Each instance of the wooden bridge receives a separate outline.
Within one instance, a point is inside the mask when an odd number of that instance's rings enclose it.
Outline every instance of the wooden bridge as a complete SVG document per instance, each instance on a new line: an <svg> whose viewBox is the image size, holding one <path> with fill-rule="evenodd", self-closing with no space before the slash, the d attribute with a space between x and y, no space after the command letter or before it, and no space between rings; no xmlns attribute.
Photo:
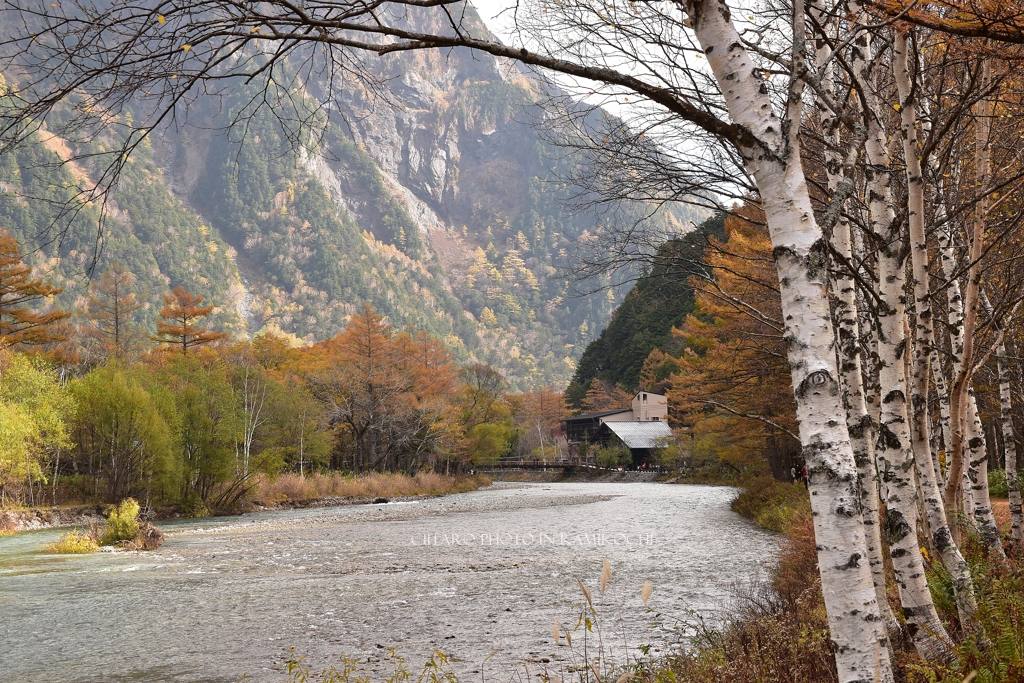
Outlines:
<svg viewBox="0 0 1024 683"><path fill-rule="evenodd" d="M550 461L546 462L542 461L524 460L499 460L494 462L480 465L477 469L483 470L486 469L572 469L577 468L602 469L594 465L584 464L578 462L566 461Z"/></svg>

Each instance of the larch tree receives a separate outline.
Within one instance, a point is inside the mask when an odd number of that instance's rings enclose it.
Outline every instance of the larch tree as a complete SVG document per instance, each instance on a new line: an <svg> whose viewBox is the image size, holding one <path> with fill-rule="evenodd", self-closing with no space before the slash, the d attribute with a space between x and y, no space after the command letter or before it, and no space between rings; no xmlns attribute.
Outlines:
<svg viewBox="0 0 1024 683"><path fill-rule="evenodd" d="M612 386L609 390L608 383L598 378L593 378L582 402L583 411L602 411L629 408L633 395L620 386Z"/></svg>
<svg viewBox="0 0 1024 683"><path fill-rule="evenodd" d="M15 238L6 231L0 231L0 343L8 346L19 345L40 345L60 340L54 331L55 324L67 318L69 314L60 310L52 310L48 312L38 312L32 308L49 302L47 300L63 292L62 288L50 285L40 278L32 278L32 268L23 262Z"/></svg>
<svg viewBox="0 0 1024 683"><path fill-rule="evenodd" d="M786 476L801 454L785 352L778 288L771 256L771 245L760 208L750 204L737 208L725 221L726 241L711 239L704 256L709 277L692 277L696 307L693 315L688 316L673 332L685 349L676 362L678 369L669 379L668 395L678 420L688 425L703 451L718 451L723 462L738 469L766 456L776 476Z"/></svg>
<svg viewBox="0 0 1024 683"><path fill-rule="evenodd" d="M558 438L562 433L562 419L571 415L563 394L555 391L550 386L526 392L509 397L516 423L519 428L520 435L516 445L521 456L536 456L543 460L552 460L562 457ZM620 396L612 407L628 407L632 397L618 387L615 392ZM574 458L574 453L564 454ZM595 378L594 382L600 382Z"/></svg>
<svg viewBox="0 0 1024 683"><path fill-rule="evenodd" d="M159 314L157 334L151 338L158 343L180 348L183 355L188 355L189 350L228 338L225 333L211 329L202 323L213 313L214 305L203 306L203 297L192 293L180 286L163 296L164 305Z"/></svg>
<svg viewBox="0 0 1024 683"><path fill-rule="evenodd" d="M456 380L458 374L450 354L439 341L423 334L415 338L396 330L370 306L351 318L343 332L307 351L306 377L313 394L325 407L328 421L339 435L334 466L350 468L356 471L383 470L396 471L436 465L451 466L453 429L458 422L457 410L453 405L461 388Z"/></svg>
<svg viewBox="0 0 1024 683"><path fill-rule="evenodd" d="M100 279L92 284L86 306L87 323L85 333L96 341L99 353L103 358L129 362L136 357L145 336L135 314L142 306L132 288L137 278L122 266L115 264L105 271Z"/></svg>

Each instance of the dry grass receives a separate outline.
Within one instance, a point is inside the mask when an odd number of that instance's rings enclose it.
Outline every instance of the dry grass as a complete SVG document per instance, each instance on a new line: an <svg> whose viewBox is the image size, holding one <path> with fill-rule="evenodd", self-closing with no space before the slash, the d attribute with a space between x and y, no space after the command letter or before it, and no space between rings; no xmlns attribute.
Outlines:
<svg viewBox="0 0 1024 683"><path fill-rule="evenodd" d="M336 473L316 473L304 477L291 473L272 479L264 477L258 481L251 497L254 503L263 505L300 504L327 499L387 499L410 496L435 496L472 491L490 485L491 479L482 475L463 475L451 477L427 472L412 476L396 473L371 473L355 476Z"/></svg>
<svg viewBox="0 0 1024 683"><path fill-rule="evenodd" d="M766 585L755 586L742 596L733 619L721 628L699 627L685 654L664 659L642 677L649 681L675 680L690 683L752 683L812 681L816 683L826 683L838 680L816 565L816 553L810 515L798 514L791 521L782 545L779 561Z"/></svg>
<svg viewBox="0 0 1024 683"><path fill-rule="evenodd" d="M998 527L1008 533L1011 521L1008 499L1003 499L993 498L991 502L994 514Z"/></svg>
<svg viewBox="0 0 1024 683"><path fill-rule="evenodd" d="M814 536L810 515L796 513L782 539L778 561L770 575L769 583L745 595L733 619L722 628L700 630L685 654L660 660L641 677L650 683L713 683L826 682L838 680L818 573ZM969 544L965 550L979 586L979 621L988 642L964 638L954 646L955 661L947 665L921 661L907 638L893 639L893 660L896 683L962 683L976 673L975 683L1001 683L1005 681L1024 681L1024 563L1013 559L1005 564L991 560L981 543ZM933 594L938 591L937 605L948 626L953 627L956 616L948 575L929 572ZM889 604L899 615L898 597Z"/></svg>

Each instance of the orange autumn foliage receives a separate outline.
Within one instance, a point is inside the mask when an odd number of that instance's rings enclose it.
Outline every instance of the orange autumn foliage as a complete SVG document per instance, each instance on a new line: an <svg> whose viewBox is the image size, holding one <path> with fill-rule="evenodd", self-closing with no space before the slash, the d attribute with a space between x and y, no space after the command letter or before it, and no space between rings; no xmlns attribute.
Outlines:
<svg viewBox="0 0 1024 683"><path fill-rule="evenodd" d="M600 411L629 408L634 394L626 390L619 385L609 386L598 378L594 378L582 402L582 407L585 412Z"/></svg>
<svg viewBox="0 0 1024 683"><path fill-rule="evenodd" d="M788 458L778 451L792 452L799 444L789 433L796 433L795 408L786 353L776 272L771 253L771 245L760 209L747 204L725 221L726 242L712 241L704 256L714 276L711 281L694 279L696 312L673 332L684 344L685 352L673 362L679 367L667 382L669 399L677 413L676 419L692 429L696 447L738 469L759 460L765 453L786 461L776 467L781 471L789 470ZM665 363L665 358L653 358L651 364Z"/></svg>
<svg viewBox="0 0 1024 683"><path fill-rule="evenodd" d="M180 286L163 296L165 304L160 312L157 327L157 335L152 337L153 341L171 346L177 346L181 348L183 355L187 355L190 348L206 345L216 341L229 339L225 333L213 330L201 324L201 320L207 318L213 311L213 305L202 306L203 297L192 293Z"/></svg>
<svg viewBox="0 0 1024 683"><path fill-rule="evenodd" d="M30 308L62 292L62 288L53 286L40 279L32 279L32 269L22 261L17 242L8 232L0 230L0 345L40 345L59 340L62 336L57 333L55 324L67 318L70 314L56 309L46 313L38 313Z"/></svg>
<svg viewBox="0 0 1024 683"><path fill-rule="evenodd" d="M342 333L304 352L307 381L314 394L325 406L328 418L339 439L332 465L357 470L408 470L437 465L438 457L454 453L459 447L459 411L450 409L461 389L457 368L450 354L440 341L425 333L413 335L395 330L370 306L354 316Z"/></svg>

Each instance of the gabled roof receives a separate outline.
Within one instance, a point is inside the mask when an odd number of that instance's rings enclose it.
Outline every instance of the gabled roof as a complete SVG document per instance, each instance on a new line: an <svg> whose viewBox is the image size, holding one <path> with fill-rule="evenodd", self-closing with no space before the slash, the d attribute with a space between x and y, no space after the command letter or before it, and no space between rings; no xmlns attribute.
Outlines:
<svg viewBox="0 0 1024 683"><path fill-rule="evenodd" d="M612 410L585 413L565 418L561 421L565 422L579 420L587 420L627 412L632 412L632 407Z"/></svg>
<svg viewBox="0 0 1024 683"><path fill-rule="evenodd" d="M656 421L647 422L635 421L626 421L622 422L604 422L601 429L607 428L613 433L630 449L646 449L657 448L665 445L664 440L672 436L671 430L666 422Z"/></svg>
<svg viewBox="0 0 1024 683"><path fill-rule="evenodd" d="M634 399L641 394L647 394L650 396L656 396L661 398L665 398L665 395L660 394L642 389L641 389L635 393L633 397Z"/></svg>

